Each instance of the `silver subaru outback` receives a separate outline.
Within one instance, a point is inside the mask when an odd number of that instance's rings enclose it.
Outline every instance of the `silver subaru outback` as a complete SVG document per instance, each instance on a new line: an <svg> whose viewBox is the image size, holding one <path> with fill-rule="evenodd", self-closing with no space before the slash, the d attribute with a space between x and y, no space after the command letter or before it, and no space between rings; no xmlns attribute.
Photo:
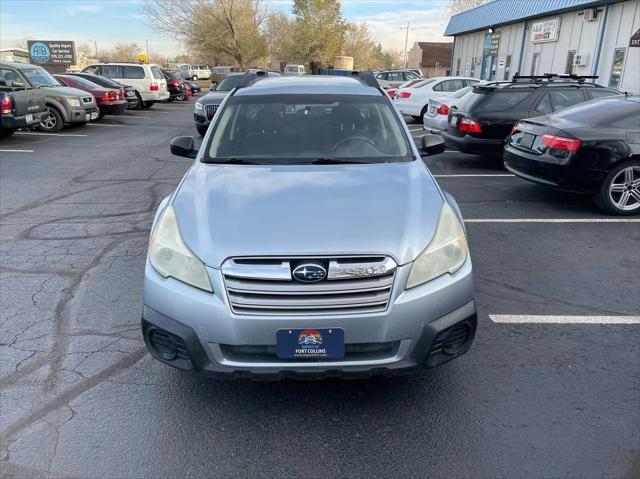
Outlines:
<svg viewBox="0 0 640 479"><path fill-rule="evenodd" d="M444 151L442 139L426 134L417 148L399 113L370 73L347 77L299 77L263 78L248 73L220 106L200 146L193 137L178 137L171 142L171 152L195 160L174 193L161 203L153 223L145 271L142 328L147 348L156 359L178 368L206 374L269 379L288 378L360 377L401 374L438 365L467 352L474 337L477 322L472 283L472 268L462 218L453 197L442 191L420 157Z"/></svg>

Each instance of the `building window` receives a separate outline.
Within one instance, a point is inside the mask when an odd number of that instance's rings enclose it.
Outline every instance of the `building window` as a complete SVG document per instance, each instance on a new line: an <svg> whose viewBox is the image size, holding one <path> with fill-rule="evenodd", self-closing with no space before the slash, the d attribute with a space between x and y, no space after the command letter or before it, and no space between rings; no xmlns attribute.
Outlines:
<svg viewBox="0 0 640 479"><path fill-rule="evenodd" d="M566 63L565 68L565 72L566 74L570 74L574 73L574 66L576 50L571 50L569 51L568 51Z"/></svg>
<svg viewBox="0 0 640 479"><path fill-rule="evenodd" d="M476 57L473 57L471 61L471 64L470 77L475 77L475 71L476 61Z"/></svg>
<svg viewBox="0 0 640 479"><path fill-rule="evenodd" d="M461 62L461 61L460 57L458 57L456 65L456 76L460 76Z"/></svg>
<svg viewBox="0 0 640 479"><path fill-rule="evenodd" d="M503 80L509 80L510 75L511 59L511 55L506 55L504 67L504 71Z"/></svg>
<svg viewBox="0 0 640 479"><path fill-rule="evenodd" d="M540 52L534 52L533 55L530 74L532 76L536 75L539 66L540 60Z"/></svg>
<svg viewBox="0 0 640 479"><path fill-rule="evenodd" d="M614 51L613 61L609 83L609 87L612 88L619 89L621 83L623 71L623 67L625 54L625 48L616 48Z"/></svg>

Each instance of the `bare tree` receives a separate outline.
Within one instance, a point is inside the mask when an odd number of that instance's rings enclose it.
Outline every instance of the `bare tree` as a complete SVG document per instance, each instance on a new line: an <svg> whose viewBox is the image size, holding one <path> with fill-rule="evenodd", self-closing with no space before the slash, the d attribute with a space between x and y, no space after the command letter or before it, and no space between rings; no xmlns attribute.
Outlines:
<svg viewBox="0 0 640 479"><path fill-rule="evenodd" d="M451 13L454 14L462 12L476 7L488 2L490 0L448 0L448 7Z"/></svg>

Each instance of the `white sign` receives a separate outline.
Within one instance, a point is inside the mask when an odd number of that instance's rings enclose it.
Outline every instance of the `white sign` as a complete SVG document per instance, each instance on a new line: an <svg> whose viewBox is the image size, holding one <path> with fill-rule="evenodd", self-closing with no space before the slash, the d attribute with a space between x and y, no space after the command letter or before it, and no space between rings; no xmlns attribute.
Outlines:
<svg viewBox="0 0 640 479"><path fill-rule="evenodd" d="M504 68L505 64L505 60L504 59L500 59L498 63L498 68L500 69Z"/></svg>
<svg viewBox="0 0 640 479"><path fill-rule="evenodd" d="M531 41L535 43L552 42L558 40L560 21L560 17L534 23L532 24Z"/></svg>
<svg viewBox="0 0 640 479"><path fill-rule="evenodd" d="M470 74L470 63L467 62L465 65L465 76L469 76Z"/></svg>

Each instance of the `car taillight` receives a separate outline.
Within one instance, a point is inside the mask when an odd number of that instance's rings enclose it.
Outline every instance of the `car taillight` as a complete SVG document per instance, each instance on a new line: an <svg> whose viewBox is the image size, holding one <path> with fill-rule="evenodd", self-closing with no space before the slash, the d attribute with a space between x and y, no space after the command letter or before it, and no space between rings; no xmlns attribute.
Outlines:
<svg viewBox="0 0 640 479"><path fill-rule="evenodd" d="M175 80L171 80L170 79L169 84L175 86L179 86L179 81L174 79Z"/></svg>
<svg viewBox="0 0 640 479"><path fill-rule="evenodd" d="M411 97L411 93L406 91L403 91L399 93L398 97L404 99L409 98Z"/></svg>
<svg viewBox="0 0 640 479"><path fill-rule="evenodd" d="M395 94L396 94L396 90L394 89L387 89L389 90L385 90L387 94L390 98L394 98Z"/></svg>
<svg viewBox="0 0 640 479"><path fill-rule="evenodd" d="M480 124L475 121L468 118L462 118L458 126L459 131L466 133L481 133L482 131Z"/></svg>
<svg viewBox="0 0 640 479"><path fill-rule="evenodd" d="M103 101L115 101L117 98L116 93L113 91L109 91L105 93L102 98Z"/></svg>
<svg viewBox="0 0 640 479"><path fill-rule="evenodd" d="M542 137L544 145L549 149L558 150L562 150L572 152L579 150L582 142L578 139L574 139L562 137L546 134L545 133Z"/></svg>
<svg viewBox="0 0 640 479"><path fill-rule="evenodd" d="M1 103L0 106L0 110L2 114L10 114L12 111L13 105L12 107L12 102L11 97L8 96L8 95L3 98Z"/></svg>
<svg viewBox="0 0 640 479"><path fill-rule="evenodd" d="M150 91L159 91L159 87L157 83L151 83L150 87Z"/></svg>
<svg viewBox="0 0 640 479"><path fill-rule="evenodd" d="M436 109L436 113L439 115L448 115L449 113L449 107L447 106L448 105L442 104Z"/></svg>

